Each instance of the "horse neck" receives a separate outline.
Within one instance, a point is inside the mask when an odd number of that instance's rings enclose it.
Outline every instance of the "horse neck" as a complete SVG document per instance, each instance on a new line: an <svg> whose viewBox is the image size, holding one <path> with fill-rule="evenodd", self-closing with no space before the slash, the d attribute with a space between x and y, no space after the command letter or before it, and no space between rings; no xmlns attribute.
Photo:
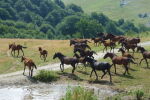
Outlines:
<svg viewBox="0 0 150 100"><path fill-rule="evenodd" d="M67 56L61 55L57 57L61 60L65 57Z"/></svg>
<svg viewBox="0 0 150 100"><path fill-rule="evenodd" d="M112 59L117 56L115 54L111 54L109 57Z"/></svg>

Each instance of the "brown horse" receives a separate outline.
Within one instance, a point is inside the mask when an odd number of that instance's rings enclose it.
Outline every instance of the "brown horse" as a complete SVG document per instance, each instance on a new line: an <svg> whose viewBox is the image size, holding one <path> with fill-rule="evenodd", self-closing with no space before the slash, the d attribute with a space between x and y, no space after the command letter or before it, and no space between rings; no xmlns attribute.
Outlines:
<svg viewBox="0 0 150 100"><path fill-rule="evenodd" d="M124 41L127 42L129 44L136 44L136 46L139 42L140 44L140 40L141 41L139 37L135 38L133 38L129 39L129 38Z"/></svg>
<svg viewBox="0 0 150 100"><path fill-rule="evenodd" d="M148 67L148 63L147 59L150 59L150 51L145 50L145 48L139 46L136 48L138 49L136 50L141 52L143 57L140 62L140 65L142 61L145 60L147 64L147 68Z"/></svg>
<svg viewBox="0 0 150 100"><path fill-rule="evenodd" d="M80 63L84 65L86 68L86 61L84 59L86 58L84 57L79 56L76 52L73 57L76 57L78 61L77 65L79 63Z"/></svg>
<svg viewBox="0 0 150 100"><path fill-rule="evenodd" d="M91 51L91 47L88 45L84 43L77 43L75 44L74 45L74 52L78 49L83 49L81 50L90 49Z"/></svg>
<svg viewBox="0 0 150 100"><path fill-rule="evenodd" d="M94 45L96 46L101 45L102 38L92 38L90 39L94 41Z"/></svg>
<svg viewBox="0 0 150 100"><path fill-rule="evenodd" d="M122 48L121 48L117 51L120 52L121 52L123 57L127 57L132 59L135 60L135 59L131 54L124 52L126 51Z"/></svg>
<svg viewBox="0 0 150 100"><path fill-rule="evenodd" d="M21 62L25 61L24 62L24 70L23 75L24 75L26 67L30 68L29 69L29 76L31 76L32 77L33 75L33 71L34 67L36 70L37 68L35 64L32 60L33 59L29 59L23 56L22 55Z"/></svg>
<svg viewBox="0 0 150 100"><path fill-rule="evenodd" d="M60 63L60 68L63 73L64 69L64 64L71 65L73 67L72 72L73 74L75 70L75 66L78 62L77 58L73 57L67 57L62 54L63 53L58 52L54 54L53 59L58 58L60 60L61 64ZM62 66L62 67L61 68L61 66Z"/></svg>
<svg viewBox="0 0 150 100"><path fill-rule="evenodd" d="M129 52L130 49L132 49L134 55L135 49L137 46L136 44L131 44L124 42L122 44L125 49Z"/></svg>
<svg viewBox="0 0 150 100"><path fill-rule="evenodd" d="M82 43L87 44L89 42L90 44L90 41L81 39L71 39L70 42L70 46L75 44L78 43Z"/></svg>
<svg viewBox="0 0 150 100"><path fill-rule="evenodd" d="M129 74L128 70L129 66L128 66L130 62L134 64L138 64L134 62L131 58L125 57L118 57L116 54L112 53L107 53L104 55L104 59L107 59L105 58L110 57L114 66L115 70L115 75L116 73L116 64L121 65L123 65L125 68L124 76L126 73L127 72Z"/></svg>
<svg viewBox="0 0 150 100"><path fill-rule="evenodd" d="M107 34L105 38L108 39L109 39L114 42L115 42L115 43L124 38L126 37L122 36L118 36L111 34Z"/></svg>
<svg viewBox="0 0 150 100"><path fill-rule="evenodd" d="M17 58L19 55L19 51L21 50L23 54L24 57L23 47L24 48L28 48L21 45L16 45L14 42L13 44L9 44L9 49L11 49L11 55L13 56L12 52L14 52L14 56L15 56L15 52L17 49L18 53Z"/></svg>
<svg viewBox="0 0 150 100"><path fill-rule="evenodd" d="M41 46L40 48L39 46L40 57L40 59L42 55L44 59L44 61L45 61L47 57L48 53L48 51L46 50L42 50Z"/></svg>
<svg viewBox="0 0 150 100"><path fill-rule="evenodd" d="M115 49L116 45L114 42L105 40L102 40L102 42L104 46L103 53L106 48L106 53L107 51L107 47L110 47L110 53L112 49L114 53L114 47Z"/></svg>

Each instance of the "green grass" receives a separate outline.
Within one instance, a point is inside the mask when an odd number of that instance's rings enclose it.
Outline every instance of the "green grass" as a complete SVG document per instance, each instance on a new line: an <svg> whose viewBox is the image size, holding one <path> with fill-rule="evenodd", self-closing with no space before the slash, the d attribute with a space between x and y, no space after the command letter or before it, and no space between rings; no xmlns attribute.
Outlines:
<svg viewBox="0 0 150 100"><path fill-rule="evenodd" d="M93 91L91 90L85 89L84 87L79 86L72 88L68 88L66 94L62 99L63 100L98 100L96 96L95 96Z"/></svg>
<svg viewBox="0 0 150 100"><path fill-rule="evenodd" d="M34 76L34 79L42 82L49 82L56 81L59 77L56 72L53 71L41 70L36 74L38 75Z"/></svg>
<svg viewBox="0 0 150 100"><path fill-rule="evenodd" d="M62 0L66 5L69 4L73 3L78 5L82 7L85 12L89 14L92 12L96 12L103 13L108 16L112 19L117 20L121 18L123 18L127 20L131 20L136 23L144 23L144 24L149 22L150 20L149 18L140 18L139 19L138 14L149 13L150 11L150 1L148 0L124 0L127 1L131 1L128 4L121 8L120 5L120 0Z"/></svg>

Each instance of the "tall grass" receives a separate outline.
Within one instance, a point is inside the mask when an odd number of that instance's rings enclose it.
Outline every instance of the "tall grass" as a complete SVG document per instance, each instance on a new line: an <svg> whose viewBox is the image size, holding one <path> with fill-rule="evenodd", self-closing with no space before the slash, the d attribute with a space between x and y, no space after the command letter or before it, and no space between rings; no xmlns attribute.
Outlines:
<svg viewBox="0 0 150 100"><path fill-rule="evenodd" d="M63 100L97 100L97 96L95 96L93 91L91 90L86 89L80 86L79 86L72 88L68 88L68 89L65 96L61 99Z"/></svg>
<svg viewBox="0 0 150 100"><path fill-rule="evenodd" d="M40 70L36 76L34 76L34 79L39 80L37 81L48 82L55 81L59 78L57 74L55 74L57 73L53 71L41 70L41 72Z"/></svg>

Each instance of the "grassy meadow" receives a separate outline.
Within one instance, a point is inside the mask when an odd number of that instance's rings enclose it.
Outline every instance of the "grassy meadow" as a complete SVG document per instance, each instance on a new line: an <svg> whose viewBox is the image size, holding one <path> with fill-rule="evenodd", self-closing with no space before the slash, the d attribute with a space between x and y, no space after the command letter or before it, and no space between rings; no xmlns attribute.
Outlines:
<svg viewBox="0 0 150 100"><path fill-rule="evenodd" d="M149 11L150 7L150 1L148 0L123 0L127 2L126 6L120 7L120 1L122 0L62 0L66 5L71 4L73 3L78 5L82 7L85 12L89 14L92 12L96 12L103 13L112 19L117 20L121 18L123 18L127 20L131 20L136 23L140 23L147 24L150 20L149 18L140 18L139 19L138 14L142 14L147 13L149 14L150 10Z"/></svg>

